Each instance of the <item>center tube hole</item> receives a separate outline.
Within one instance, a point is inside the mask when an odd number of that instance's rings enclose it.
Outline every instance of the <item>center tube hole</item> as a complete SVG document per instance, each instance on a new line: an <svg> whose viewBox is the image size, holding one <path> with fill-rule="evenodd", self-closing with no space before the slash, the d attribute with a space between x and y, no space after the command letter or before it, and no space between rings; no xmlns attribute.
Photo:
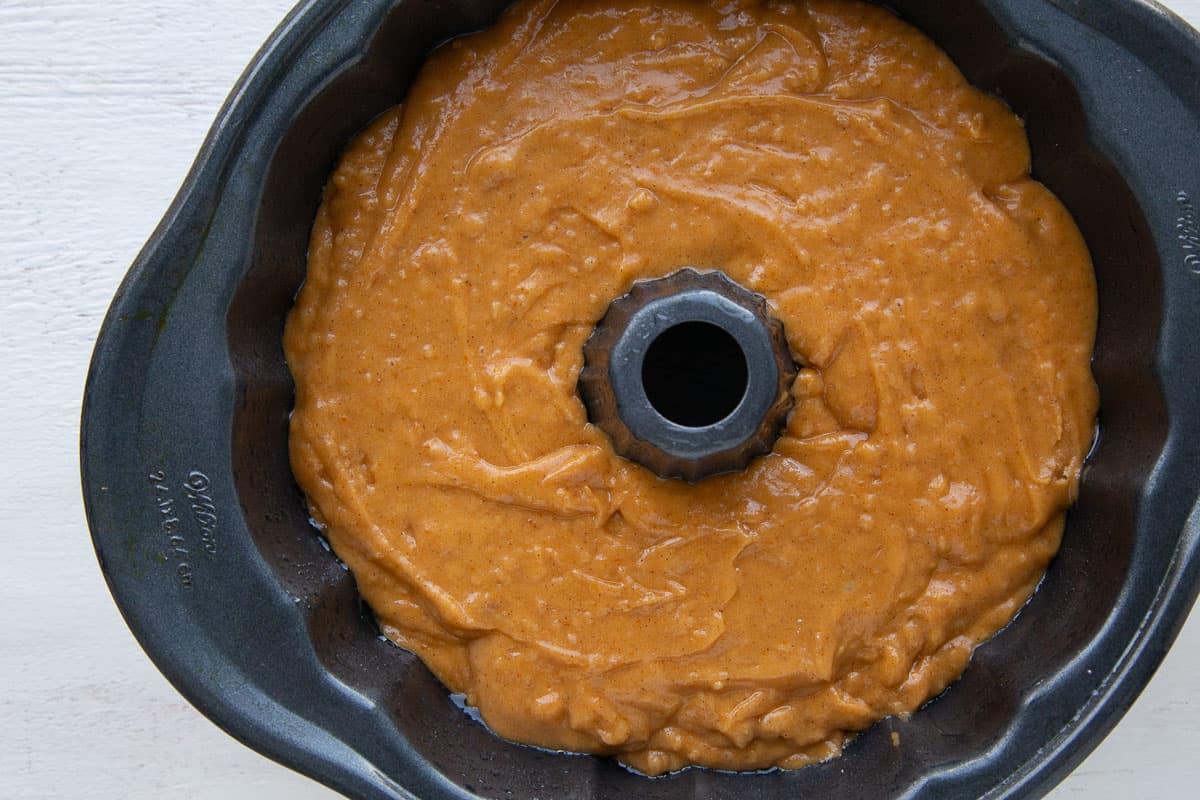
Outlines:
<svg viewBox="0 0 1200 800"><path fill-rule="evenodd" d="M684 427L702 427L714 424L728 417L737 407L745 394L748 383L747 359L737 340L723 328L707 322L689 321L667 328L651 343L644 356L641 378L647 398L655 410L669 421Z"/></svg>

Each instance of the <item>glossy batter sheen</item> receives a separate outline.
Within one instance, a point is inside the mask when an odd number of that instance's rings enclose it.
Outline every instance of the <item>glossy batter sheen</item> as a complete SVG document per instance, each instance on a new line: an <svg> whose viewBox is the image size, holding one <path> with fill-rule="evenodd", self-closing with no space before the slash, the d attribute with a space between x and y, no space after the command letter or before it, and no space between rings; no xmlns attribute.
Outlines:
<svg viewBox="0 0 1200 800"><path fill-rule="evenodd" d="M296 478L389 637L419 654L451 689L464 692L499 735L547 747L608 753L649 774L694 764L733 769L798 766L836 754L849 733L918 707L962 673L974 646L1005 624L1031 594L1056 548L1093 430L1097 399L1089 365L1096 316L1094 276L1081 236L1059 201L1029 177L1029 150L1020 121L999 102L973 89L934 44L880 8L833 0L790 2L520 2L488 32L453 42L434 53L401 107L382 116L351 145L331 180L313 230L307 280L286 328L286 353L298 385L290 446ZM769 300L803 369L794 386L796 407L775 450L745 471L687 485L618 458L575 394L583 343L612 300L637 281L684 267L717 268Z"/></svg>

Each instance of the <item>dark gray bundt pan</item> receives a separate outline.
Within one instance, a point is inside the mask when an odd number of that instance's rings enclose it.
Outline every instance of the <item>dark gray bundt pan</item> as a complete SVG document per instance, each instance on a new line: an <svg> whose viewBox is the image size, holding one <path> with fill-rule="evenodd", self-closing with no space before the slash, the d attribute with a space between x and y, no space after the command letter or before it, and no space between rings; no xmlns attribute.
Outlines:
<svg viewBox="0 0 1200 800"><path fill-rule="evenodd" d="M304 275L307 235L325 181L341 148L374 116L400 100L428 50L449 37L488 26L505 4L498 0L310 0L294 10L251 64L221 113L178 197L121 285L99 336L84 397L81 451L84 498L99 561L124 618L157 666L198 709L246 744L355 798L869 798L1036 797L1049 790L1099 742L1147 683L1196 598L1200 573L1200 211L1200 37L1160 7L1131 0L1047 0L895 1L894 9L945 47L975 85L1001 95L1027 122L1038 176L1074 213L1094 256L1101 302L1094 370L1101 390L1101 431L1059 554L1031 602L1011 625L980 649L961 680L908 721L883 720L849 745L842 759L800 770L739 775L694 769L650 781L602 758L549 753L500 741L464 714L416 658L381 640L351 580L314 534L287 462L286 434L293 389L280 346L282 323Z"/></svg>

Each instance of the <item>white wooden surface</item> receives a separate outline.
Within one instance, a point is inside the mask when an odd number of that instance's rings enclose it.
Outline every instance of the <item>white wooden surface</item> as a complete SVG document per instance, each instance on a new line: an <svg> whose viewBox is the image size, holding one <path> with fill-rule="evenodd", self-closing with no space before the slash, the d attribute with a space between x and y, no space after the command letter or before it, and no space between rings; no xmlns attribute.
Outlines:
<svg viewBox="0 0 1200 800"><path fill-rule="evenodd" d="M80 396L93 340L116 285L173 196L224 96L254 52L289 8L290 0L110 0L102 2L0 0L0 545L0 798L136 800L173 796L206 800L328 799L334 793L245 749L190 708L156 671L130 636L111 601L93 557L78 489L77 432ZM1200 772L1200 613L1189 623L1153 682L1119 727L1051 797L1156 800L1197 796ZM1175 0L1166 4L1200 26L1200 0Z"/></svg>

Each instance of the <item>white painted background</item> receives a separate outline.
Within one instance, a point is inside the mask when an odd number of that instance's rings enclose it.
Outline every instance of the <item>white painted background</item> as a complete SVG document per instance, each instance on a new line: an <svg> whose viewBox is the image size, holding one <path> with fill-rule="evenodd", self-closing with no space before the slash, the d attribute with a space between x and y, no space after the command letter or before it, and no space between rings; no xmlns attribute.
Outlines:
<svg viewBox="0 0 1200 800"><path fill-rule="evenodd" d="M80 398L93 340L117 284L173 197L220 104L255 51L290 7L290 0L0 0L0 545L0 798L146 800L170 796L200 800L331 799L333 793L239 745L189 707L160 676L132 639L112 603L92 555L78 487L77 432ZM1135 708L1083 766L1053 793L1053 799L1158 800L1199 796L1200 772L1200 615L1195 616ZM1165 4L1200 26L1200 0L1176 0Z"/></svg>

